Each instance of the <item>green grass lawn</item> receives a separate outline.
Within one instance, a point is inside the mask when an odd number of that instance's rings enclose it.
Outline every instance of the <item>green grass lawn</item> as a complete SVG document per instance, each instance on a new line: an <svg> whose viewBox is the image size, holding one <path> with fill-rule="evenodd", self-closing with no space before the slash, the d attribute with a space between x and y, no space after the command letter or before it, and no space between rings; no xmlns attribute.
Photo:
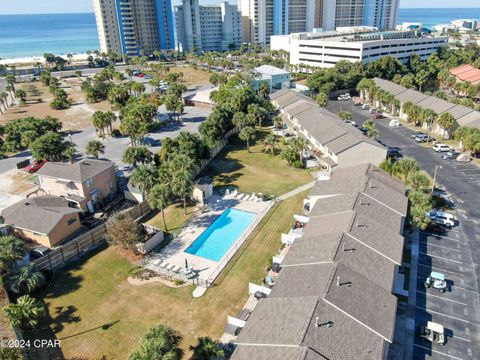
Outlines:
<svg viewBox="0 0 480 360"><path fill-rule="evenodd" d="M165 221L167 226L166 230L164 224L163 217L161 212L156 212L146 223L154 226L163 230L164 231L175 234L181 230L183 225L191 219L195 214L196 208L194 204L187 204L187 212L186 215L183 206L183 202L179 202L173 204L169 206L164 210L165 214Z"/></svg>
<svg viewBox="0 0 480 360"><path fill-rule="evenodd" d="M45 297L50 316L49 326L61 341L62 349L66 358L80 357L100 360L104 355L107 359L124 359L135 346L149 327L160 323L164 323L180 331L184 338L182 346L185 350L201 336L209 336L218 339L223 332L227 315L235 315L244 304L248 295L248 282L259 282L265 275L264 270L269 258L277 251L280 245L280 234L287 231L292 222L293 214L301 210L302 202L307 193L303 193L284 201L276 204L263 220L217 279L215 286L208 290L203 297L196 299L192 298L193 286L173 289L157 283L141 286L132 286L126 280L128 272L132 265L118 255L114 248L109 248L57 274Z"/></svg>
<svg viewBox="0 0 480 360"><path fill-rule="evenodd" d="M214 186L236 186L241 192L260 193L278 196L294 189L313 180L308 170L289 167L288 163L278 155L265 154L262 150L263 148L262 141L269 132L269 130L263 129L257 132L257 139L253 146L250 147L251 152L247 151L245 143L241 141L236 137L232 137L230 142L224 149L207 167L202 174L212 177L215 181Z"/></svg>

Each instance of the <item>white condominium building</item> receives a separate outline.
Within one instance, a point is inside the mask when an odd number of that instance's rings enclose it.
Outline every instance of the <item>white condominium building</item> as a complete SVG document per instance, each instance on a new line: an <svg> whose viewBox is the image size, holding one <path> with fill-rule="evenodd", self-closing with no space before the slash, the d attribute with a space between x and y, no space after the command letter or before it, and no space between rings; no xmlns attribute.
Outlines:
<svg viewBox="0 0 480 360"><path fill-rule="evenodd" d="M174 32L173 15L170 0L93 0L101 49L102 53L111 51L129 56L138 55L143 52L150 55L154 50L170 49L174 49Z"/></svg>
<svg viewBox="0 0 480 360"><path fill-rule="evenodd" d="M241 13L236 5L230 5L226 2L216 5L210 5L200 6L198 0L183 0L182 5L176 6L174 10L175 14L176 28L176 48L181 51L221 51L240 47L242 43L242 24Z"/></svg>
<svg viewBox="0 0 480 360"><path fill-rule="evenodd" d="M313 10L317 7L315 4L316 0L240 0L240 5L243 21L243 41L249 43L270 44L270 36L275 35L288 34L294 32L300 32L311 31L314 27L315 14Z"/></svg>
<svg viewBox="0 0 480 360"><path fill-rule="evenodd" d="M385 56L394 57L404 63L408 60L409 56L414 53L425 59L440 48L448 45L448 37L438 37L426 36L414 31L401 31L377 32L368 27L358 27L354 28L340 28L336 31L314 33L301 33L279 36L272 36L271 50L290 50L290 64L299 66L304 65L327 68L334 67L337 62L344 60L353 62L360 61L364 64L377 60Z"/></svg>

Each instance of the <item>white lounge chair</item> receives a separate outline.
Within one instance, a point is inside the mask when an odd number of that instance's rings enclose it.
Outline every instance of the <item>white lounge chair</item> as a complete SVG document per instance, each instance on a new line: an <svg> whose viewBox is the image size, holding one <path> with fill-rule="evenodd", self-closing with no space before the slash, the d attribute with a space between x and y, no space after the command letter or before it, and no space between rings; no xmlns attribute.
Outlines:
<svg viewBox="0 0 480 360"><path fill-rule="evenodd" d="M173 271L174 268L176 268L176 265L173 264L169 267L168 268L169 271Z"/></svg>
<svg viewBox="0 0 480 360"><path fill-rule="evenodd" d="M230 190L227 188L225 192L225 195L229 195L230 194Z"/></svg>
<svg viewBox="0 0 480 360"><path fill-rule="evenodd" d="M234 189L232 193L233 196L236 196L238 192L237 189Z"/></svg>
<svg viewBox="0 0 480 360"><path fill-rule="evenodd" d="M168 262L164 261L165 262L161 263L160 267L162 268L166 268L169 264Z"/></svg>

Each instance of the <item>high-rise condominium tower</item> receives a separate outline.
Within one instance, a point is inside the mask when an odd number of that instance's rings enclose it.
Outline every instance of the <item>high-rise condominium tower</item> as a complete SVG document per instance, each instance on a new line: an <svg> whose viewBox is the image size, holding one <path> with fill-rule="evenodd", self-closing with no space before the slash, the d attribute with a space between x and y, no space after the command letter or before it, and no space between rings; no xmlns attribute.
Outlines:
<svg viewBox="0 0 480 360"><path fill-rule="evenodd" d="M241 0L240 5L243 21L243 41L252 43L269 44L271 35L280 35L295 32L305 32L313 29L314 25L314 16L315 0Z"/></svg>
<svg viewBox="0 0 480 360"><path fill-rule="evenodd" d="M375 26L381 29L394 29L397 16L399 0L240 0L243 22L244 42L269 44L271 35L280 35L298 32L308 32L320 27L324 30L334 30L338 27L347 26Z"/></svg>
<svg viewBox="0 0 480 360"><path fill-rule="evenodd" d="M216 5L204 5L200 6L198 0L183 0L182 5L176 6L174 10L176 23L176 46L178 50L185 51L221 51L239 47L242 43L242 24L241 13L236 5L230 5L226 2Z"/></svg>
<svg viewBox="0 0 480 360"><path fill-rule="evenodd" d="M150 55L154 50L169 49L174 49L174 32L173 15L170 0L93 0L96 17L101 49L102 53L111 51L129 56L137 55L143 52Z"/></svg>

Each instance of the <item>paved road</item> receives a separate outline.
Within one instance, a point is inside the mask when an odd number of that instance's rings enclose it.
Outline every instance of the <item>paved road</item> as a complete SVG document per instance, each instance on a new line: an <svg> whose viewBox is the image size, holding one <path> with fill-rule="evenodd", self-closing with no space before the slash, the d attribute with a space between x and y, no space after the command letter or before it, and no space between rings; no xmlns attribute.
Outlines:
<svg viewBox="0 0 480 360"><path fill-rule="evenodd" d="M439 236L426 232L421 232L419 248L418 282L417 286L415 324L419 326L430 320L444 324L448 338L446 346L434 345L421 341L417 336L415 340L413 358L418 359L480 359L480 309L478 292L479 286L480 242L480 169L473 164L442 160L440 155L429 149L421 147L409 135L413 132L406 127L392 128L388 126L389 119L376 120L377 126L381 133L380 140L386 145L399 147L404 155L414 157L421 167L432 176L436 166L442 166L437 173L437 182L456 204L455 212L460 221L459 226ZM449 283L449 290L445 295L430 289L424 290L423 281L431 270L444 272ZM340 110L349 111L353 114L353 120L360 124L370 117L367 113L349 102L330 101L329 110L336 112Z"/></svg>

